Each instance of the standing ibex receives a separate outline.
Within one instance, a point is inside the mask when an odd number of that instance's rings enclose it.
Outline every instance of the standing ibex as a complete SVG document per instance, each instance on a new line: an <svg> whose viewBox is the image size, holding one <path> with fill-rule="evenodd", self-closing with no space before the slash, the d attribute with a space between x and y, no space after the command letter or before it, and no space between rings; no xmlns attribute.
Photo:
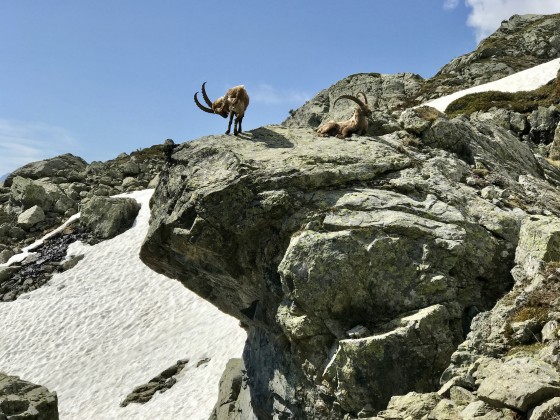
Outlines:
<svg viewBox="0 0 560 420"><path fill-rule="evenodd" d="M318 135L323 137L336 135L339 138L345 138L351 136L354 132L358 135L363 135L367 132L368 124L367 118L373 113L368 106L366 97L364 93L360 92L364 99L363 102L355 96L347 95L341 95L334 101L333 108L337 101L341 99L349 99L357 103L357 105L351 118L345 121L338 122L332 121L327 122L317 130Z"/></svg>
<svg viewBox="0 0 560 420"><path fill-rule="evenodd" d="M242 122L245 111L249 104L249 97L243 85L241 85L228 89L225 95L212 102L208 97L205 90L206 81L202 85L202 95L205 102L210 108L205 106L200 103L197 97L198 92L195 93L194 100L197 106L202 110L209 113L218 114L225 118L229 115L229 121L228 128L225 134L229 134L230 132L233 117L235 114L234 135L242 132Z"/></svg>

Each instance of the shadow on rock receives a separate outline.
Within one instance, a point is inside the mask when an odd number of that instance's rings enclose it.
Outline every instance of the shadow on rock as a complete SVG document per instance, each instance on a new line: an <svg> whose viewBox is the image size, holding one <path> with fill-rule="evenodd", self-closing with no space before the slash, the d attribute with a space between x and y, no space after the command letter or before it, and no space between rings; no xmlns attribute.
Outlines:
<svg viewBox="0 0 560 420"><path fill-rule="evenodd" d="M256 129L252 130L248 133L242 133L238 136L246 140L250 140L254 142L258 142L266 144L270 148L292 148L294 147L293 143L289 141L286 137L279 133L275 131L265 127L261 127Z"/></svg>

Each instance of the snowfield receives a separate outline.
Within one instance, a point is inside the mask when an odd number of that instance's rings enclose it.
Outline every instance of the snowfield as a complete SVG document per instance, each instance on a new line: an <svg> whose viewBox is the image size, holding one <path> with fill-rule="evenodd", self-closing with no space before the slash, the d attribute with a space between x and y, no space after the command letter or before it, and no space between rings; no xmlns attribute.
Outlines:
<svg viewBox="0 0 560 420"><path fill-rule="evenodd" d="M85 258L69 271L55 274L46 285L11 302L0 304L0 370L44 386L58 394L60 419L64 420L145 419L207 419L217 399L219 379L228 359L241 356L246 334L235 319L221 312L212 305L188 290L177 281L155 273L139 260L139 249L147 232L150 213L148 203L153 189L127 194L143 204L133 227L115 238L90 246L77 242L69 246L68 255L84 254ZM178 359L190 359L189 363L176 377L177 383L164 393L158 393L145 405L133 403L124 408L118 406L136 386L144 384L167 368L175 364ZM198 367L197 363L206 357L211 361Z"/></svg>
<svg viewBox="0 0 560 420"><path fill-rule="evenodd" d="M560 58L556 59L511 75L495 81L480 85L445 96L436 99L422 104L427 105L435 108L444 113L448 105L455 100L468 94L487 91L515 92L520 91L530 91L544 85L556 77L557 73L560 68Z"/></svg>

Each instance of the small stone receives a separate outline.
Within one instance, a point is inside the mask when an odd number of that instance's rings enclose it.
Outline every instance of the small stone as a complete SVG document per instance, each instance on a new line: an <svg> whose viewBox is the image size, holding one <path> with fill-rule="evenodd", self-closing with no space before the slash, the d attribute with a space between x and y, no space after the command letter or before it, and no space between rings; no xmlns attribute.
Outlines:
<svg viewBox="0 0 560 420"><path fill-rule="evenodd" d="M547 322L542 329L541 334L543 342L547 342L558 339L558 322L554 320Z"/></svg>
<svg viewBox="0 0 560 420"><path fill-rule="evenodd" d="M347 331L346 334L348 337L353 339L364 338L372 335L371 331L366 327L361 325L358 325L353 328L352 329Z"/></svg>

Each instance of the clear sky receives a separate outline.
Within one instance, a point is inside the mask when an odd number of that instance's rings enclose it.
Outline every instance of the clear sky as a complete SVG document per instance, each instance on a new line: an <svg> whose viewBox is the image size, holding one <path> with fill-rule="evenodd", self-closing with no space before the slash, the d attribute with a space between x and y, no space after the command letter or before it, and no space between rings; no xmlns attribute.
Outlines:
<svg viewBox="0 0 560 420"><path fill-rule="evenodd" d="M75 154L88 161L112 159L122 152L129 152L173 139L176 143L226 131L227 120L199 111L191 98L205 80L211 100L221 96L229 87L244 83L251 97L251 103L243 123L244 130L283 121L290 110L298 107L317 93L350 74L365 72L393 73L414 72L428 79L453 58L473 50L481 39L497 29L501 21L516 13L560 13L560 0L283 0L198 1L170 0L0 0L0 176L27 163L65 153Z"/></svg>

